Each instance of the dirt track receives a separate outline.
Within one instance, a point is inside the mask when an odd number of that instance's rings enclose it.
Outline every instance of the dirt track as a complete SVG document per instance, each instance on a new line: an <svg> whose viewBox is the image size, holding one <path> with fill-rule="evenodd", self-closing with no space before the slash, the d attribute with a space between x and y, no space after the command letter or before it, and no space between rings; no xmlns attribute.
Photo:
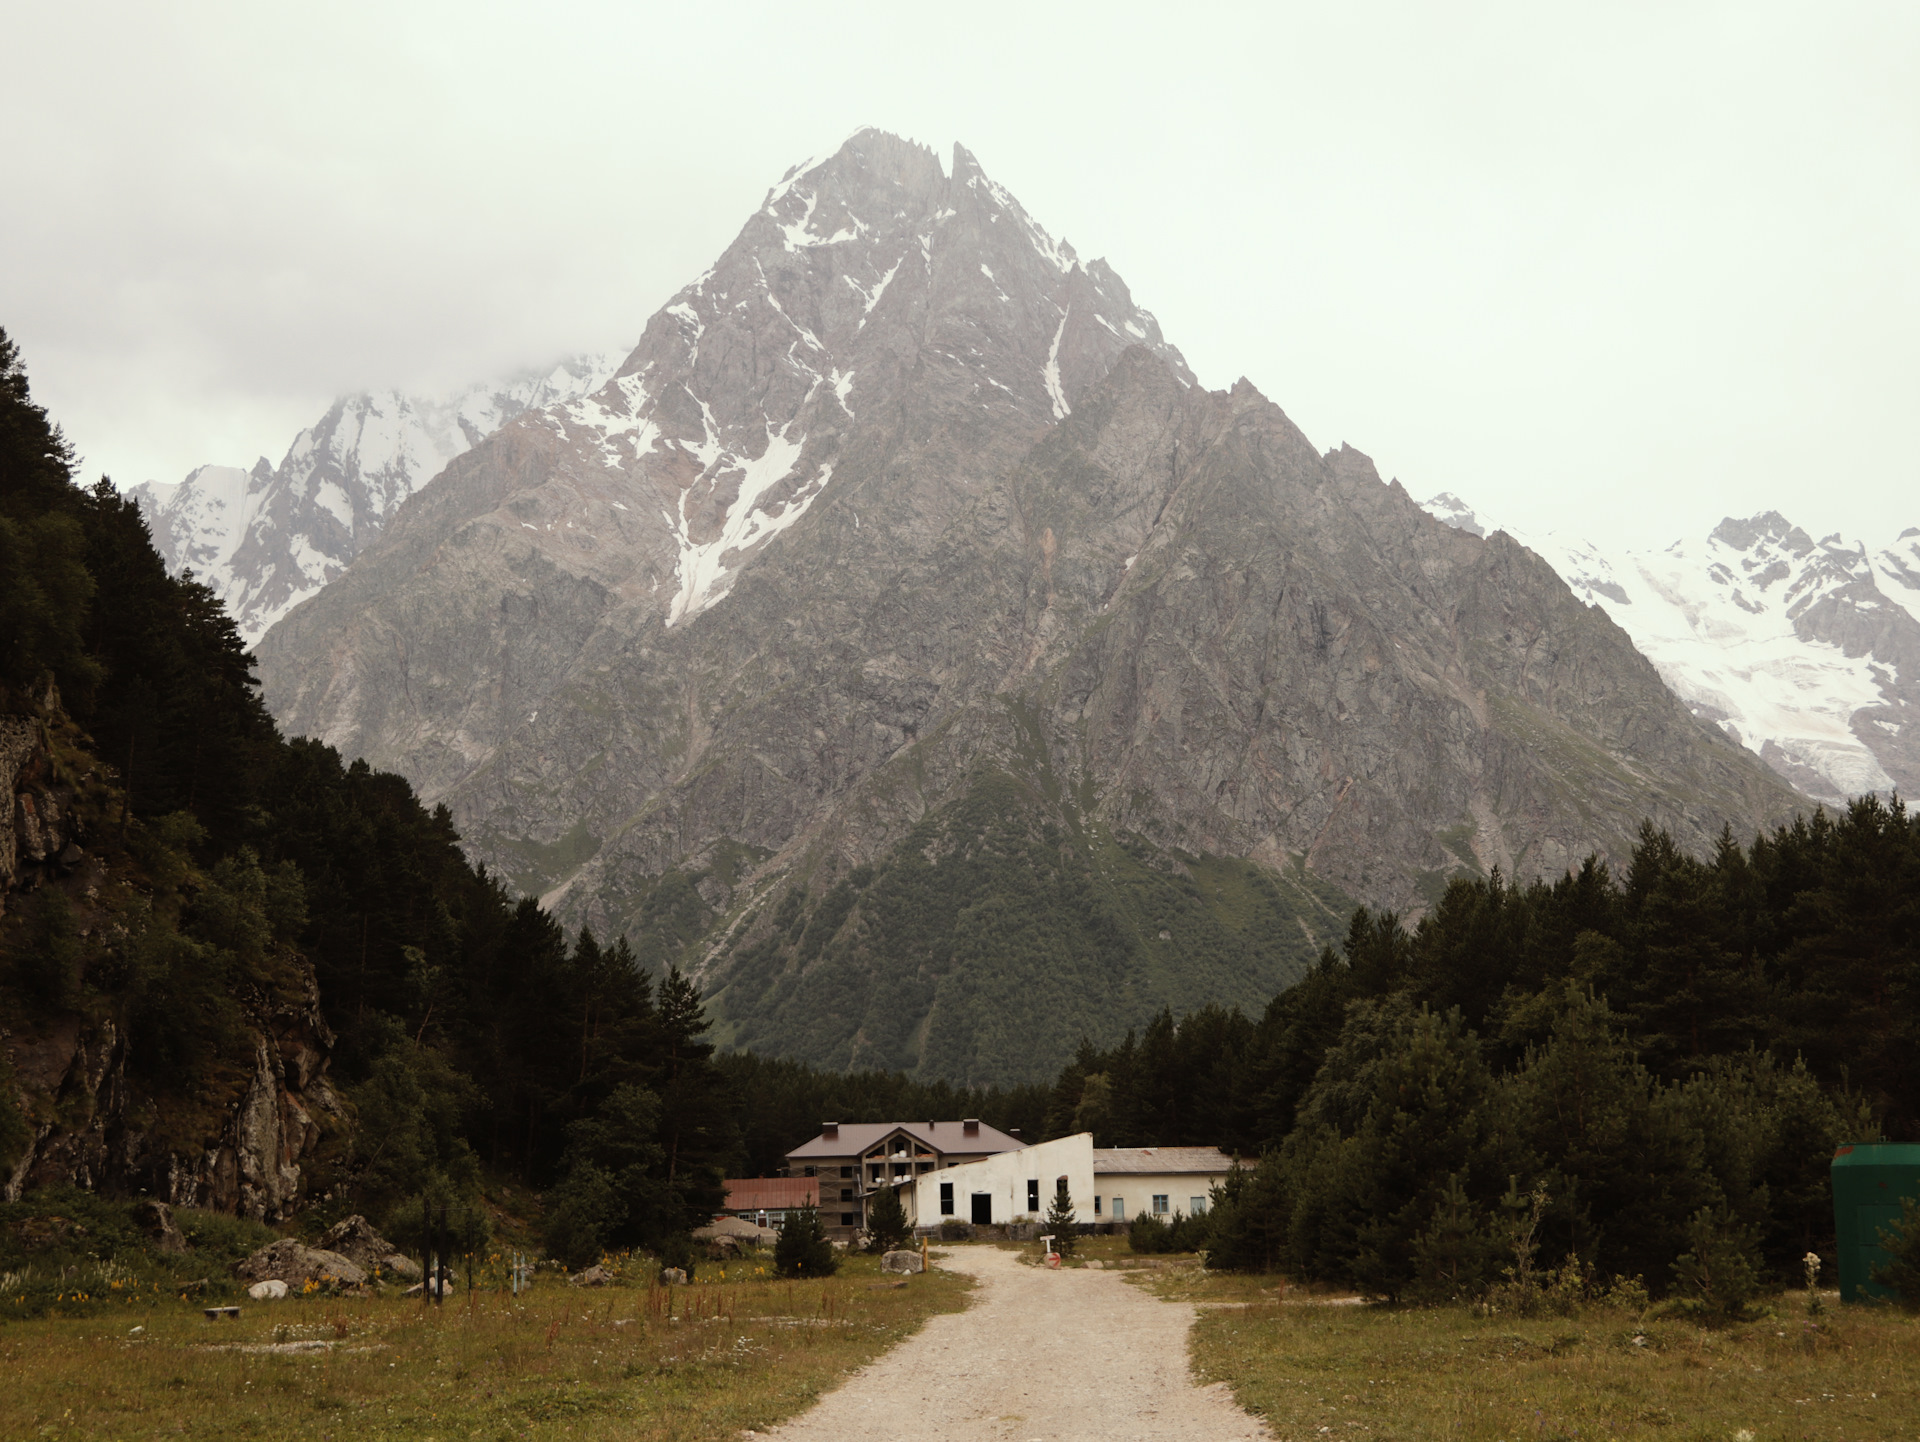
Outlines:
<svg viewBox="0 0 1920 1442"><path fill-rule="evenodd" d="M1056 1272L1020 1264L1012 1253L983 1245L952 1249L939 1266L977 1276L980 1284L967 1311L934 1317L921 1332L854 1376L805 1415L768 1435L783 1442L844 1442L852 1436L879 1442L972 1442L976 1439L1058 1442L1226 1442L1269 1437L1263 1426L1237 1407L1223 1384L1197 1388L1189 1377L1186 1341L1194 1309L1158 1300L1112 1272L1066 1269Z"/></svg>

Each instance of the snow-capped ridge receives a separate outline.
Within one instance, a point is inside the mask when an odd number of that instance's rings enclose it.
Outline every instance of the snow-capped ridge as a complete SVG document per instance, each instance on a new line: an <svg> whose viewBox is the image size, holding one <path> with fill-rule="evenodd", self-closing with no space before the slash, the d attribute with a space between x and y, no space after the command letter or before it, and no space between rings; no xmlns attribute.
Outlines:
<svg viewBox="0 0 1920 1442"><path fill-rule="evenodd" d="M1775 510L1746 517L1726 517L1702 540L1680 540L1656 551L1612 550L1561 533L1515 537L1550 563L1578 598L1602 609L1631 636L1673 691L1699 715L1757 753L1784 777L1818 800L1836 803L1865 792L1914 791L1920 784L1920 725L1908 732L1920 694L1920 548L1911 529L1879 552L1834 532L1819 541ZM1478 518L1458 497L1445 492L1423 503L1428 513L1457 528L1485 535Z"/></svg>

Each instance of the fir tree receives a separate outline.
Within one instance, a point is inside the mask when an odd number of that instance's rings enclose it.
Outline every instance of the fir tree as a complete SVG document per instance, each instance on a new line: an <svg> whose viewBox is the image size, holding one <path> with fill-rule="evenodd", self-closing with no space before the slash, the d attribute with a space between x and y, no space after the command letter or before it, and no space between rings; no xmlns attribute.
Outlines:
<svg viewBox="0 0 1920 1442"><path fill-rule="evenodd" d="M1045 1229L1054 1236L1054 1248L1064 1256L1070 1256L1074 1251L1079 1230L1073 1200L1063 1177L1057 1187L1045 1219Z"/></svg>
<svg viewBox="0 0 1920 1442"><path fill-rule="evenodd" d="M896 1188L888 1187L881 1190L870 1203L868 1209L868 1239L866 1248L869 1252L880 1254L900 1248L910 1238L911 1230Z"/></svg>
<svg viewBox="0 0 1920 1442"><path fill-rule="evenodd" d="M838 1261L822 1227L817 1210L811 1206L789 1213L776 1244L774 1258L777 1272L784 1277L827 1277L837 1271Z"/></svg>

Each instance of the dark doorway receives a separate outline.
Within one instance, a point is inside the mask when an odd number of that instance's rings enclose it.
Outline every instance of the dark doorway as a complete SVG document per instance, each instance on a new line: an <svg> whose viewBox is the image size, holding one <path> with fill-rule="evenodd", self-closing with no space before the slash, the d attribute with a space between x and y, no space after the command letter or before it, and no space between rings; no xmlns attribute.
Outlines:
<svg viewBox="0 0 1920 1442"><path fill-rule="evenodd" d="M971 1199L971 1220L973 1224L992 1225L992 1197L990 1193L973 1193Z"/></svg>

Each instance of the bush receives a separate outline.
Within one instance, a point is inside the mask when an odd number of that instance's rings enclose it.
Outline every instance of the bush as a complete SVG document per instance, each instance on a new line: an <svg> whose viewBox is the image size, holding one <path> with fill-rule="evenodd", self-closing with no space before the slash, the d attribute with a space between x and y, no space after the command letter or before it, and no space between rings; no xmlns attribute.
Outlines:
<svg viewBox="0 0 1920 1442"><path fill-rule="evenodd" d="M1879 1245L1888 1255L1889 1261L1874 1266L1870 1273L1871 1281L1893 1290L1906 1308L1920 1310L1920 1203L1912 1198L1903 1198L1901 1218L1889 1228L1880 1229L1878 1236Z"/></svg>
<svg viewBox="0 0 1920 1442"><path fill-rule="evenodd" d="M1752 1258L1752 1240L1735 1222L1725 1208L1702 1208L1691 1217L1687 1232L1689 1250L1677 1258L1672 1269L1683 1296L1681 1310L1725 1320L1743 1319L1759 1289L1759 1279Z"/></svg>
<svg viewBox="0 0 1920 1442"><path fill-rule="evenodd" d="M1129 1245L1135 1253L1156 1254L1195 1252L1206 1248L1210 1239L1210 1219L1205 1216L1188 1217L1175 1210L1168 1222L1149 1214L1140 1216L1130 1224Z"/></svg>
<svg viewBox="0 0 1920 1442"><path fill-rule="evenodd" d="M612 1230L624 1220L627 1212L606 1172L588 1162L575 1165L551 1196L552 1207L543 1230L547 1253L574 1271L592 1264L602 1255Z"/></svg>
<svg viewBox="0 0 1920 1442"><path fill-rule="evenodd" d="M775 1248L774 1258L777 1272L784 1277L827 1277L837 1271L838 1263L830 1241L826 1238L816 1208L808 1207L789 1214Z"/></svg>

